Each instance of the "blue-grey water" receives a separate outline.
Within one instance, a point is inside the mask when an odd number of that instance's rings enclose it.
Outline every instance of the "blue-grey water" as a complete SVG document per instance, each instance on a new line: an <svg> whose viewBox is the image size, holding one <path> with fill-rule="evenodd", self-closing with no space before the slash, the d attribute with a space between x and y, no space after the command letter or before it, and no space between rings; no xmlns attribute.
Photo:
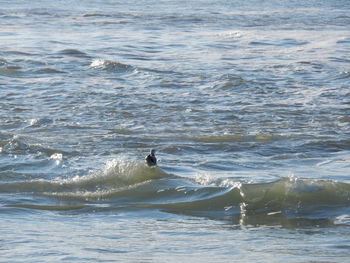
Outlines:
<svg viewBox="0 0 350 263"><path fill-rule="evenodd" d="M350 251L350 0L303 0L159 1L145 0L61 1L4 1L0 1L0 262L180 262L336 262L349 262ZM149 168L144 163L144 158L152 147L157 150L158 168Z"/></svg>

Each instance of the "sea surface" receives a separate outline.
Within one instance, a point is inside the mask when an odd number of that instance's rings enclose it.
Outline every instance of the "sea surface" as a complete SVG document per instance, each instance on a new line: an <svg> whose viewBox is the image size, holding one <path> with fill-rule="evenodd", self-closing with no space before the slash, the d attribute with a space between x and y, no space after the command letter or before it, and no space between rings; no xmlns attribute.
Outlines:
<svg viewBox="0 0 350 263"><path fill-rule="evenodd" d="M0 1L0 262L277 262L349 262L350 254L350 0L266 0L172 0L111 0L91 1L64 0ZM151 168L145 165L144 158L152 148L157 150L158 166Z"/></svg>

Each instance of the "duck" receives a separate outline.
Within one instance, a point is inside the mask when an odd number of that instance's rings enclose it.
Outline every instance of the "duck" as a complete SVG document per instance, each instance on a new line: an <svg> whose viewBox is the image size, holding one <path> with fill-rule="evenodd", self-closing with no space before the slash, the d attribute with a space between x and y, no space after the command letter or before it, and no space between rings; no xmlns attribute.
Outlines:
<svg viewBox="0 0 350 263"><path fill-rule="evenodd" d="M146 156L145 160L146 164L150 167L158 165L157 164L157 159L155 155L156 150L155 149L151 149L149 154Z"/></svg>

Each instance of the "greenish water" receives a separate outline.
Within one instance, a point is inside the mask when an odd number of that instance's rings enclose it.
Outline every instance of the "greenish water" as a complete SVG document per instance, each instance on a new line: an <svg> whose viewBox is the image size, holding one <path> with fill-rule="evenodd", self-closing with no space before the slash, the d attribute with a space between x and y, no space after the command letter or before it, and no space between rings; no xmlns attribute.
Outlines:
<svg viewBox="0 0 350 263"><path fill-rule="evenodd" d="M350 72L349 1L145 1L54 1L40 0L33 3L25 1L0 1L0 220L0 262L176 262L180 261L207 262L346 262L350 255L349 238L350 214L350 139ZM151 148L157 149L158 167L150 168L144 165L144 158Z"/></svg>

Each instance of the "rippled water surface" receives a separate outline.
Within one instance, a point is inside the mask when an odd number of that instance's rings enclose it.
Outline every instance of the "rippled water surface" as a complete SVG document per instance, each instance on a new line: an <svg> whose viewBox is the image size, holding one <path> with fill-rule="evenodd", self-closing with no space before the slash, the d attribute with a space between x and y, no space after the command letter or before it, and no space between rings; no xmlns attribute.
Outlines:
<svg viewBox="0 0 350 263"><path fill-rule="evenodd" d="M180 260L199 262L311 262L346 262L350 255L350 14L350 1L335 1L235 1L121 1L0 1L0 220L0 262L176 262ZM158 167L149 169L142 160L151 148L157 149Z"/></svg>

